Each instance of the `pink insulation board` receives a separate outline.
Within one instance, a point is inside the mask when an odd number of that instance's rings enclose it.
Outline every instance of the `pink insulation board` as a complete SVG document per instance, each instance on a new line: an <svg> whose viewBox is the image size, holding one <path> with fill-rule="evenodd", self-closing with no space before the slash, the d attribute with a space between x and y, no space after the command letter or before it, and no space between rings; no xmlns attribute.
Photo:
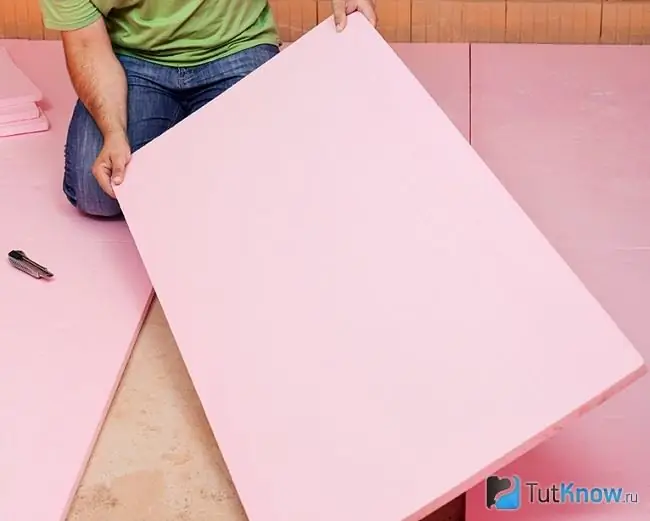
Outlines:
<svg viewBox="0 0 650 521"><path fill-rule="evenodd" d="M394 521L421 518L554 433L569 420L598 405L644 373L643 360L607 314L506 191L456 127L390 48L360 15L351 16L348 28L340 35L328 19L273 60L135 154L117 196L251 521L358 520Z"/></svg>
<svg viewBox="0 0 650 521"><path fill-rule="evenodd" d="M59 521L64 519L136 336L151 296L151 286L125 223L91 220L78 214L65 199L61 189L65 135L75 98L68 79L60 43L4 40L0 45L7 47L21 69L38 83L45 86L43 105L52 126L51 132L0 139L0 243L4 257L10 250L21 249L31 258L49 268L56 277L50 281L36 280L15 269L4 259L0 265L0 459L0 519L16 521Z"/></svg>

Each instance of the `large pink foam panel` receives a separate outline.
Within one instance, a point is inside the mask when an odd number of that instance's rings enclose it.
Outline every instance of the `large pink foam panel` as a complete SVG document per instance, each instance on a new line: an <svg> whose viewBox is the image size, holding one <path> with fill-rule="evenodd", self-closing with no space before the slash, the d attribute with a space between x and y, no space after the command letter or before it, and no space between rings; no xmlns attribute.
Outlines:
<svg viewBox="0 0 650 521"><path fill-rule="evenodd" d="M469 44L463 43L392 43L391 47L427 91L435 100L464 136L469 140L470 121L469 112L470 103L469 98ZM291 44L282 45L282 50L288 48Z"/></svg>
<svg viewBox="0 0 650 521"><path fill-rule="evenodd" d="M52 124L51 132L0 139L0 253L5 256L0 268L0 519L15 521L56 521L63 520L132 345L151 294L151 287L125 223L94 221L81 217L65 200L61 190L64 140L74 100L73 91L68 81L60 42L2 41L20 68L42 88L47 115ZM50 281L37 280L15 269L5 260L9 250L21 249L34 260L48 267L56 277Z"/></svg>
<svg viewBox="0 0 650 521"><path fill-rule="evenodd" d="M555 432L570 419L601 403L646 371L641 356L496 179L464 137L389 46L360 15L352 15L347 30L337 35L331 19L322 23L277 57L134 155L118 197L245 508L251 521L354 520L396 521L421 518Z"/></svg>
<svg viewBox="0 0 650 521"><path fill-rule="evenodd" d="M650 160L647 144L647 123L650 118L650 71L646 65L650 59L650 48L640 47L579 46L475 45L472 49L472 143L506 187L647 359L650 355L650 329L647 322L650 299ZM467 521L486 521L501 518L514 521L645 521L650 518L650 461L647 448L650 437L650 380L646 378L545 444L498 472L501 477L520 476L521 496L517 511L486 509L484 484L469 492ZM588 354L575 379L582 379L593 365ZM553 484L557 492L550 492L549 503L542 503Z"/></svg>

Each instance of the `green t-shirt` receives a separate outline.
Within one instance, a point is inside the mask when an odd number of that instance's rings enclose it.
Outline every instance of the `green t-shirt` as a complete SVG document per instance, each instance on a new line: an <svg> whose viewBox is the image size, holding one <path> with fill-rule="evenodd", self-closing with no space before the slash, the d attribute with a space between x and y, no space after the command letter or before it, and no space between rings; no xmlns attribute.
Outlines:
<svg viewBox="0 0 650 521"><path fill-rule="evenodd" d="M64 31L80 29L89 25L103 16L116 52L130 55L164 65L186 67L199 65L260 44L278 44L278 36L268 0L40 0L45 26L50 29Z"/></svg>

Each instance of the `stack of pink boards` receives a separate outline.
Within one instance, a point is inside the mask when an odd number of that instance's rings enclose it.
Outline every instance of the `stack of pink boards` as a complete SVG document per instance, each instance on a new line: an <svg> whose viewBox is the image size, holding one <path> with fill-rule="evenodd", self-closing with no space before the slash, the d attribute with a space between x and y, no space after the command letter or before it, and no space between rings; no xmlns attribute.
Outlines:
<svg viewBox="0 0 650 521"><path fill-rule="evenodd" d="M329 19L220 97L135 154L126 181L117 191L120 203L251 521L350 520L396 521L421 518L546 439L644 374L645 363L610 317L534 225L435 102L383 40L360 15L352 15L347 31L337 35Z"/></svg>
<svg viewBox="0 0 650 521"><path fill-rule="evenodd" d="M39 104L42 100L42 93L26 75L20 70L12 59L6 48L0 47L0 92L0 137L4 137L46 131L49 127L49 123Z"/></svg>

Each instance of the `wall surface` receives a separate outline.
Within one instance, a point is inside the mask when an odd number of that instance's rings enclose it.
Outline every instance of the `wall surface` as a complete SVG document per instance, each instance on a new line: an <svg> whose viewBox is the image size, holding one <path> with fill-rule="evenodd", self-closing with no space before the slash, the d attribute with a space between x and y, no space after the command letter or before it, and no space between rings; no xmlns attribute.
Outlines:
<svg viewBox="0 0 650 521"><path fill-rule="evenodd" d="M650 0L385 0L376 0L381 32L390 42L511 42L566 43L644 44L650 43ZM283 41L294 41L306 31L331 14L330 0L271 0ZM43 29L37 0L0 0L0 37L41 39L58 38L57 33Z"/></svg>

